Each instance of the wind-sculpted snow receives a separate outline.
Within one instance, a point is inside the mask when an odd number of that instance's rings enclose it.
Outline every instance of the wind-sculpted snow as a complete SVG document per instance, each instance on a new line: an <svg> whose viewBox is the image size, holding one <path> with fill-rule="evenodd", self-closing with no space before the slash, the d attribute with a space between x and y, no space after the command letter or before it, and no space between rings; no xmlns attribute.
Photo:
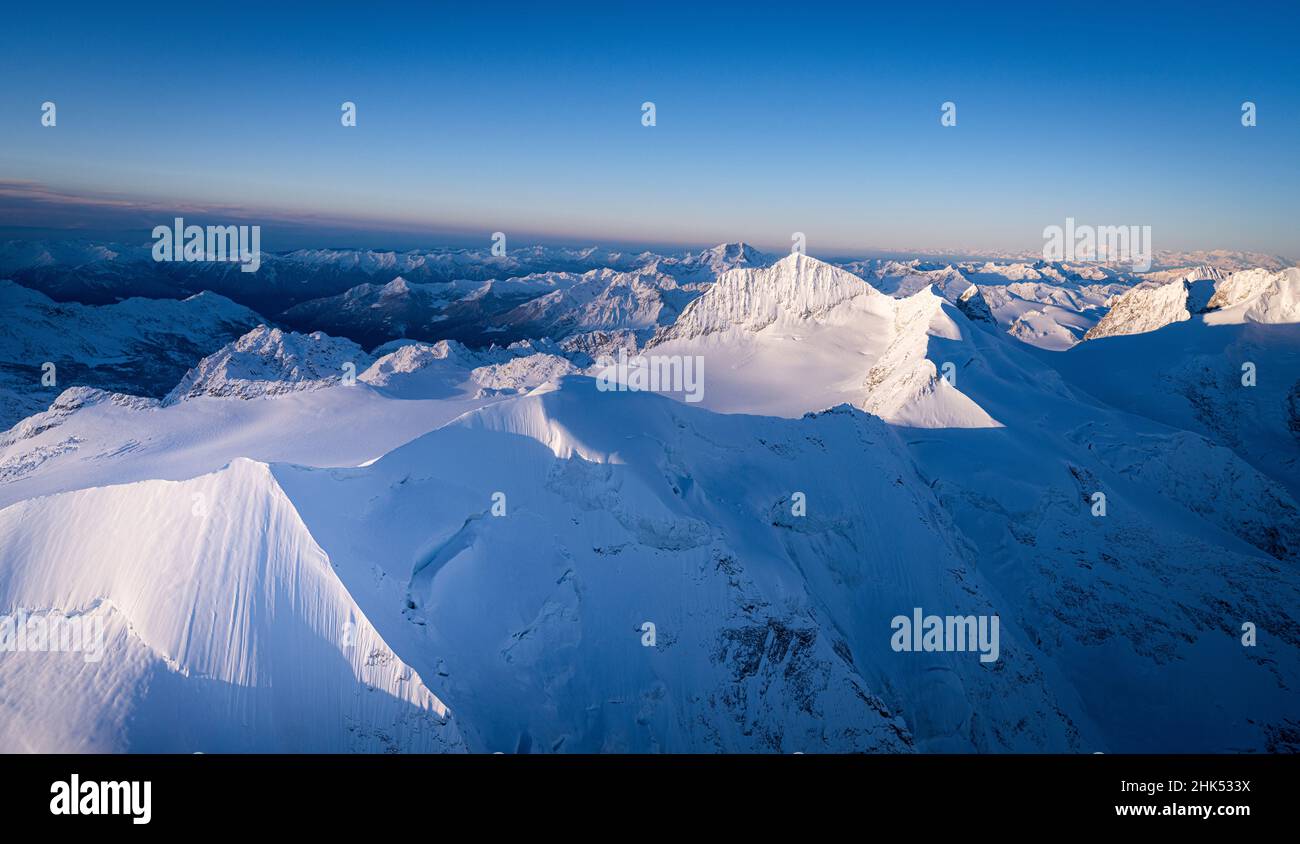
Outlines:
<svg viewBox="0 0 1300 844"><path fill-rule="evenodd" d="M350 387L336 381L308 390L285 390L259 394L258 400L243 400L237 395L192 397L169 405L149 400L74 387L59 397L49 410L23 421L0 438L0 507L40 495L154 478L181 480L217 470L241 456L263 461L287 461L315 466L353 466L368 462L470 410L504 397L505 390L486 390L472 378L472 369L455 366L440 370L430 366L418 371L414 379L374 387L360 379Z"/></svg>
<svg viewBox="0 0 1300 844"><path fill-rule="evenodd" d="M0 662L0 747L7 751L287 752L434 752L464 749L458 732L445 707L389 647L349 594L265 466L241 459L222 471L181 483L150 481L34 499L0 510L0 547L4 548L3 605L11 612L18 608L95 616L103 625L102 653L7 652Z"/></svg>
<svg viewBox="0 0 1300 844"><path fill-rule="evenodd" d="M30 496L108 483L157 477L180 479L216 469L239 457L330 466L366 463L470 409L536 388L579 370L570 357L592 363L585 353L563 352L556 343L527 341L475 351L453 341L430 344L395 342L376 349L374 362L353 344L320 335L295 335L261 327L201 362L164 402L87 388L68 388L46 411L31 416L0 436L0 506ZM356 376L348 382L348 363L356 365Z"/></svg>

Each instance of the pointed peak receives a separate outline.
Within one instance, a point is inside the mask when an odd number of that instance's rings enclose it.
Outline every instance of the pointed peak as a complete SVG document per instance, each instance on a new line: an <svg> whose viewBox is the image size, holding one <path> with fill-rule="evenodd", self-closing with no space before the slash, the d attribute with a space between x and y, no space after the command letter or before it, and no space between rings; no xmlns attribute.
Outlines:
<svg viewBox="0 0 1300 844"><path fill-rule="evenodd" d="M722 274L707 292L692 302L673 325L663 333L663 338L697 336L733 328L756 332L779 320L798 320L813 319L853 299L884 297L863 279L841 268L801 253L792 253L769 266L733 268Z"/></svg>
<svg viewBox="0 0 1300 844"><path fill-rule="evenodd" d="M383 286L380 294L386 296L399 295L403 295L410 292L410 287L405 278L399 275Z"/></svg>

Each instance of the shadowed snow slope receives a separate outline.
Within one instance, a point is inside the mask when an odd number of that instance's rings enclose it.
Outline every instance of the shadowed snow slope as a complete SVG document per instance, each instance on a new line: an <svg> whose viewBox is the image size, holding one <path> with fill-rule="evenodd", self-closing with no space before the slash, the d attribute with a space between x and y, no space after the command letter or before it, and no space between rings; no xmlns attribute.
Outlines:
<svg viewBox="0 0 1300 844"><path fill-rule="evenodd" d="M1297 553L1287 493L1204 439L1100 408L1082 414L1070 390L1046 383L1028 414L973 377L1009 428L897 430L849 406L795 419L718 414L650 394L599 391L591 378L573 377L462 415L359 469L246 462L183 482L148 481L27 499L0 511L0 607L67 614L104 613L110 651L95 665L39 654L11 654L0 666L11 725L1 735L5 749L460 749L480 751L1064 751L1286 749L1295 724ZM930 613L1000 617L999 660L984 664L975 652L894 652L891 620L918 607ZM279 407L303 417L321 396L353 396L394 409L420 403L380 397L361 385L243 401L205 398L141 411L105 399L73 412L54 427L76 425L82 413L192 413L207 407ZM101 457L119 476L156 471L159 459L125 449ZM1237 643L1239 618L1269 633L1254 650ZM1094 490L1108 494L1108 515L1089 515ZM981 331L979 343L1013 345L1011 340Z"/></svg>
<svg viewBox="0 0 1300 844"><path fill-rule="evenodd" d="M990 668L974 653L895 653L890 647L890 619L919 605L981 615L998 609L981 576L960 556L948 522L914 472L896 436L875 418L846 407L798 420L715 414L648 394L600 392L591 379L569 378L561 386L471 413L360 470L276 469L277 477L355 594L367 589L374 603L360 602L381 633L449 705L473 750L594 751L1076 750L1097 740L1070 689L1055 693L1034 649L1013 626L1002 626L1000 664ZM810 503L807 517L792 514L796 491ZM656 629L656 645L642 646L647 621Z"/></svg>
<svg viewBox="0 0 1300 844"><path fill-rule="evenodd" d="M1208 318L1170 325L1150 333L1084 343L1064 354L1044 358L1073 384L1104 402L1180 429L1197 432L1238 453L1260 471L1287 485L1294 496L1300 497L1300 332L1295 325L1251 323L1209 325Z"/></svg>

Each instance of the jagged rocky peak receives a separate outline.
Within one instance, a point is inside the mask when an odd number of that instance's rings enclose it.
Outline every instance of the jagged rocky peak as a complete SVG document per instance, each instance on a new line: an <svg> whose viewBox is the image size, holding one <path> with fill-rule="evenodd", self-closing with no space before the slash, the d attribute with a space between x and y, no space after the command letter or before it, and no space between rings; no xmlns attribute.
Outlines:
<svg viewBox="0 0 1300 844"><path fill-rule="evenodd" d="M1203 283L1179 279L1162 283L1146 283L1133 288L1121 295L1103 318L1083 336L1086 341L1111 336L1143 333L1156 330L1166 325L1190 319L1193 313L1201 311L1210 298Z"/></svg>
<svg viewBox="0 0 1300 844"><path fill-rule="evenodd" d="M1117 335L1144 333L1203 314L1207 322L1217 324L1242 322L1283 323L1300 322L1300 268L1290 268L1277 272L1259 268L1228 274L1209 266L1176 271L1174 281L1142 283L1120 296L1106 315L1085 336L1085 340Z"/></svg>
<svg viewBox="0 0 1300 844"><path fill-rule="evenodd" d="M1259 268L1233 273L1218 283L1208 305L1211 310L1235 308L1257 298L1262 306L1254 309L1259 317L1256 321L1286 322L1300 321L1300 309L1294 305L1300 298L1300 268L1294 267L1275 272Z"/></svg>
<svg viewBox="0 0 1300 844"><path fill-rule="evenodd" d="M340 382L349 372L355 375L371 363L370 357L357 345L349 340L331 337L320 332L301 334L260 325L251 331L199 362L164 400L165 405L200 396L249 398L328 386Z"/></svg>

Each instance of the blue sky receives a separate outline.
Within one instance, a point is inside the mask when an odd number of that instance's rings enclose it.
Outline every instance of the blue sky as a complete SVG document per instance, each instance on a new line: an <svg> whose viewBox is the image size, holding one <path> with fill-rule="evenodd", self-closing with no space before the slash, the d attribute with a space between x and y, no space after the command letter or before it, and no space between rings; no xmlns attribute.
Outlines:
<svg viewBox="0 0 1300 844"><path fill-rule="evenodd" d="M740 239L782 249L801 230L812 254L873 249L1040 249L1043 226L1065 222L1151 225L1156 249L1234 248L1300 255L1300 16L1295 4L1032 4L943 4L601 4L239 4L151 6L127 12L107 4L35 4L7 14L0 46L0 226L147 231L173 211L277 221L328 240L484 241L498 229L520 242L541 239L580 244L701 244ZM358 127L342 128L339 107L346 99L358 104ZM40 103L57 102L58 127L40 127ZM1258 127L1240 126L1243 100L1258 103ZM940 126L942 102L956 102L958 126ZM640 104L656 103L657 126L642 127Z"/></svg>

